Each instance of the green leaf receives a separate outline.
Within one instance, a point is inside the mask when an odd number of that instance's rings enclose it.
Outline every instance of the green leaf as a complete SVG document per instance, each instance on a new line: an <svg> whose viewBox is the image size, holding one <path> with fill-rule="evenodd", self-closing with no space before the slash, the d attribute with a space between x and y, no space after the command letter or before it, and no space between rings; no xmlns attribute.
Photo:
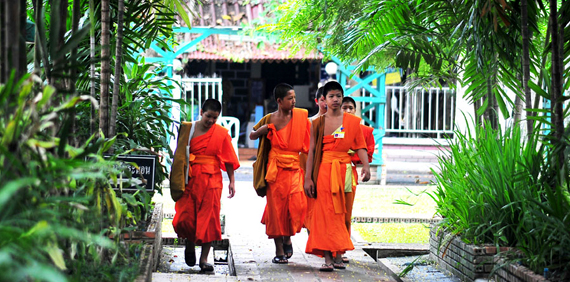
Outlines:
<svg viewBox="0 0 570 282"><path fill-rule="evenodd" d="M136 206L137 205L141 203L137 201L133 195L129 194L124 194L123 193L122 198L125 199L128 204L132 206Z"/></svg>
<svg viewBox="0 0 570 282"><path fill-rule="evenodd" d="M537 94L546 99L550 99L550 95L544 90L539 86L533 82L531 81L529 81L528 84L529 88L530 88Z"/></svg>
<svg viewBox="0 0 570 282"><path fill-rule="evenodd" d="M478 116L482 116L486 110L488 106L489 102L488 98L485 98L484 102L483 103L479 109L477 110L477 114Z"/></svg>
<svg viewBox="0 0 570 282"><path fill-rule="evenodd" d="M32 235L39 232L42 233L50 229L50 227L47 221L43 220L38 222L32 227L32 228L22 235L22 238L31 236Z"/></svg>
<svg viewBox="0 0 570 282"><path fill-rule="evenodd" d="M44 264L41 264L35 261L30 265L25 268L27 269L20 270L22 276L30 276L30 278L38 279L36 281L42 281L57 282L68 281L66 277L61 273L48 265Z"/></svg>
<svg viewBox="0 0 570 282"><path fill-rule="evenodd" d="M13 138L16 130L16 121L14 120L10 120L5 130L5 133L2 139L2 145L6 147L8 147L8 144L12 143Z"/></svg>
<svg viewBox="0 0 570 282"><path fill-rule="evenodd" d="M74 34L71 37L61 48L55 55L54 59L59 59L63 58L74 49L77 49L82 40L86 37L90 30L90 24L86 24L84 27L79 30Z"/></svg>
<svg viewBox="0 0 570 282"><path fill-rule="evenodd" d="M10 201L13 195L22 188L34 185L39 185L39 179L31 177L23 178L11 181L4 185L2 189L0 189L0 209L9 201Z"/></svg>
<svg viewBox="0 0 570 282"><path fill-rule="evenodd" d="M507 108L503 99L503 96L498 91L494 93L500 110L504 117L505 118L511 117L510 116L509 111Z"/></svg>
<svg viewBox="0 0 570 282"><path fill-rule="evenodd" d="M48 243L48 245L44 247L44 249L49 255L53 263L61 270L65 270L67 269L63 256L63 251L59 248L53 243Z"/></svg>
<svg viewBox="0 0 570 282"><path fill-rule="evenodd" d="M44 108L42 107L45 105L46 105L52 96L56 91L56 90L53 86L49 85L46 85L43 90L41 98L38 102L37 105L38 109Z"/></svg>

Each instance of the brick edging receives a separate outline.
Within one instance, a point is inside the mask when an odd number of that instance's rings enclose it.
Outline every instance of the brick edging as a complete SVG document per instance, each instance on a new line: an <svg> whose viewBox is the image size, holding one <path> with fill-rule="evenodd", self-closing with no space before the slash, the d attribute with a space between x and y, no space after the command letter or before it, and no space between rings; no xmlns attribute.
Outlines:
<svg viewBox="0 0 570 282"><path fill-rule="evenodd" d="M484 245L478 246L464 243L458 236L454 236L444 232L437 232L438 227L432 225L430 232L430 260L437 262L440 266L452 273L463 281L475 281L475 279L482 278L486 279L491 278L498 282L548 282L549 280L533 272L522 265L508 264L501 254L510 251L516 251L516 248L506 247L497 247L490 245Z"/></svg>

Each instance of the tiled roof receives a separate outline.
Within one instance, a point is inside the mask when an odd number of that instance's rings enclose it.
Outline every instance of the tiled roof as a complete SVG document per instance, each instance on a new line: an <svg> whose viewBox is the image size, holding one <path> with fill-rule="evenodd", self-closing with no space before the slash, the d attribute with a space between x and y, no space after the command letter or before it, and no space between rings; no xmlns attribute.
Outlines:
<svg viewBox="0 0 570 282"><path fill-rule="evenodd" d="M197 16L193 20L193 26L239 26L243 23L244 24L250 23L259 17L257 15L264 13L264 8L265 0L202 0L202 5L198 5L193 9L197 12Z"/></svg>
<svg viewBox="0 0 570 282"><path fill-rule="evenodd" d="M216 35L212 35L198 43L196 50L187 52L182 56L190 61L197 60L204 60L244 62L273 62L311 60L322 60L323 55L316 51L306 52L306 50L302 50L294 54L288 49L280 48L279 44L267 42L260 43L259 39L251 39L238 36L232 37ZM208 27L236 27L241 25L250 23L258 18L259 14L263 13L265 0L202 0L203 4L195 8L198 17L192 19L193 26ZM187 42L199 36L198 34L187 34L185 39L179 42Z"/></svg>
<svg viewBox="0 0 570 282"><path fill-rule="evenodd" d="M322 54L314 51L307 54L304 49L294 54L286 49L281 49L278 44L271 43L259 44L255 42L249 42L229 41L212 39L209 43L207 39L200 44L195 51L189 52L184 55L189 61L198 60L231 61L238 62L270 62L314 60L322 60ZM210 37L217 37L216 34Z"/></svg>

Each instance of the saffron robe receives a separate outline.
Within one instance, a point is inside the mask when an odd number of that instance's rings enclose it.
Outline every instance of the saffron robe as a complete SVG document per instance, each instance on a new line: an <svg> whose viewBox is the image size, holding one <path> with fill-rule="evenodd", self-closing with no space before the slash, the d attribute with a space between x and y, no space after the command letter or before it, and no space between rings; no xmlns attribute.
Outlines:
<svg viewBox="0 0 570 282"><path fill-rule="evenodd" d="M182 196L175 204L176 213L173 220L173 226L179 238L186 238L199 245L221 239L220 212L220 203L223 184L221 170L226 170L226 164L230 164L234 170L240 166L227 129L215 123L205 134L191 139L190 144L190 153L188 170L189 179ZM183 149L178 146L177 151Z"/></svg>
<svg viewBox="0 0 570 282"><path fill-rule="evenodd" d="M357 154L356 153L351 156L351 160L353 164L352 168L353 178L352 176L353 182L352 192L345 193L346 212L345 220L345 224L350 235L351 232L351 224L353 205L355 197L356 187L358 183L358 176L356 168L356 164L362 164ZM360 124L361 129L367 146L367 150L368 162L370 163L373 158L375 143L373 132L374 128Z"/></svg>
<svg viewBox="0 0 570 282"><path fill-rule="evenodd" d="M324 119L318 122L313 122L313 131L318 126L319 132L315 131L316 141L321 140L322 144L315 143L315 150L322 147L321 152L315 151L315 165L319 165L316 185L317 196L307 223L310 228L309 236L305 252L323 257L325 251L331 251L334 257L354 248L345 224L345 216L346 212L344 194L347 164L350 165L350 157L347 152L350 149L355 151L366 147L360 124L360 118L350 114L344 113L343 118L344 138L336 138L332 135L323 136L324 124Z"/></svg>
<svg viewBox="0 0 570 282"><path fill-rule="evenodd" d="M263 157L267 159L267 165L265 178L267 185L267 202L261 222L266 225L266 233L270 239L285 236L291 236L301 231L305 220L307 205L303 187L304 183L304 171L300 166L300 152L308 153L310 138L310 124L307 118L308 114L307 110L294 108L292 114L292 118L284 128L277 130L273 124L268 124L269 131L267 137L271 145L268 155Z"/></svg>

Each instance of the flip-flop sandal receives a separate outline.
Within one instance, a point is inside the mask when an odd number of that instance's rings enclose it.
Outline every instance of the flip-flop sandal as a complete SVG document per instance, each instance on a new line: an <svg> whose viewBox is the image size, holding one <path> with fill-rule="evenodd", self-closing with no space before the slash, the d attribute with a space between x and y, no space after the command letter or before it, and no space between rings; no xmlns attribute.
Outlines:
<svg viewBox="0 0 570 282"><path fill-rule="evenodd" d="M343 256L342 258L342 262L346 264L350 263L350 260L346 257Z"/></svg>
<svg viewBox="0 0 570 282"><path fill-rule="evenodd" d="M287 259L291 258L293 254L293 249L292 244L287 244L283 243L283 248L285 255Z"/></svg>
<svg viewBox="0 0 570 282"><path fill-rule="evenodd" d="M202 263L204 264L200 264L199 266L202 272L213 272L214 270L214 269L213 265L212 265L208 263Z"/></svg>
<svg viewBox="0 0 570 282"><path fill-rule="evenodd" d="M346 267L343 262L338 263L334 262L336 263L333 263L333 267L336 269L346 269Z"/></svg>
<svg viewBox="0 0 570 282"><path fill-rule="evenodd" d="M319 271L326 272L332 272L334 269L334 265L333 263L329 264L326 264L326 263L322 265L319 269Z"/></svg>
<svg viewBox="0 0 570 282"><path fill-rule="evenodd" d="M186 247L184 252L185 256L185 263L189 266L191 267L195 265L196 263L196 257L195 248L194 244L188 244L187 242Z"/></svg>
<svg viewBox="0 0 570 282"><path fill-rule="evenodd" d="M283 255L284 256L276 256L272 259L272 263L279 264L287 264L288 262L287 257Z"/></svg>

